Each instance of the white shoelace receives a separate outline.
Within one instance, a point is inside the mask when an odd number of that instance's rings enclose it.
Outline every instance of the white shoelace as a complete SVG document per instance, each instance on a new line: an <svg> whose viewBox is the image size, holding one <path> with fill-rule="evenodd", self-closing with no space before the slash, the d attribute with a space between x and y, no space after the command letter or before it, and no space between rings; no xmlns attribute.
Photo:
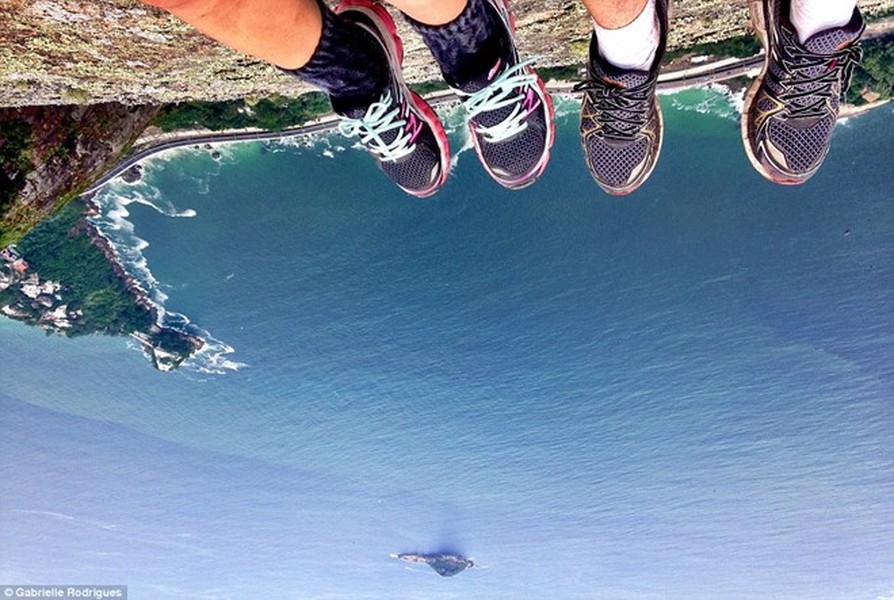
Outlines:
<svg viewBox="0 0 894 600"><path fill-rule="evenodd" d="M526 68L537 60L532 57L507 69L486 87L470 95L464 102L471 120L482 113L504 108L515 104L515 107L508 117L498 124L489 127L475 126L476 132L484 137L486 141L493 143L500 142L519 134L527 128L527 113L523 108L525 93L516 93L519 88L523 89L530 85L536 85L537 78L536 74L524 72Z"/></svg>
<svg viewBox="0 0 894 600"><path fill-rule="evenodd" d="M339 132L346 137L360 137L360 142L372 153L376 155L383 161L394 162L411 154L415 148L415 143L410 143L411 134L404 130L400 131L392 141L386 142L382 136L389 131L400 130L407 124L407 120L397 118L400 112L400 105L392 107L391 91L387 90L380 100L370 105L363 117L356 119L344 117L339 126Z"/></svg>

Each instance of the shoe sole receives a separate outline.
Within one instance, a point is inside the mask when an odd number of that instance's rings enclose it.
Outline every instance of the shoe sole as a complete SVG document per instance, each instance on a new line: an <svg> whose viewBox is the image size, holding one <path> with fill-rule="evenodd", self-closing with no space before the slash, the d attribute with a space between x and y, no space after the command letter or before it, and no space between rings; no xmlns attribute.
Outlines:
<svg viewBox="0 0 894 600"><path fill-rule="evenodd" d="M392 17L384 7L366 0L343 0L333 11L338 14L348 9L364 13L376 27L375 36L385 44L392 76L400 89L410 101L411 106L417 111L433 131L440 154L441 174L438 180L431 187L424 190L411 190L397 184L404 192L419 198L426 198L437 192L444 184L449 174L450 154L447 135L442 124L431 106L420 96L407 86L402 74L402 66L404 54L402 41L398 35L396 26ZM367 27L362 23L357 23L362 27Z"/></svg>
<svg viewBox="0 0 894 600"><path fill-rule="evenodd" d="M782 173L770 171L758 157L754 151L749 134L751 108L758 92L762 85L769 70L770 60L770 48L767 16L763 0L749 0L749 9L751 25L764 50L764 58L761 71L749 88L744 99L742 116L740 122L740 131L745 152L754 169L766 179L772 182L783 185L796 185L804 183L815 171L800 177L788 176Z"/></svg>
<svg viewBox="0 0 894 600"><path fill-rule="evenodd" d="M535 75L539 99L546 109L546 124L547 132L544 153L536 165L526 174L519 178L510 180L502 178L493 172L487 165L483 157L477 136L471 135L475 149L481 163L490 176L502 186L511 190L517 190L522 189L534 183L543 173L550 160L550 151L555 141L556 133L554 104L551 96L548 92L544 83L531 65L525 68L526 73ZM507 29L514 42L515 32L515 19L509 9L509 0L489 0L489 2L497 12Z"/></svg>

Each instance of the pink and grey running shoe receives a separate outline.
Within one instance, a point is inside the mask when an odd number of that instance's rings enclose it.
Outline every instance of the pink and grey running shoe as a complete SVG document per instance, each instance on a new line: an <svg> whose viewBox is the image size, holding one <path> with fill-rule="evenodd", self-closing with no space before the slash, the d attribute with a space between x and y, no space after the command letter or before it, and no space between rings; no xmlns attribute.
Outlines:
<svg viewBox="0 0 894 600"><path fill-rule="evenodd" d="M332 98L334 111L343 117L338 129L346 137L358 137L360 142L376 161L380 169L402 189L412 195L422 198L434 194L445 183L449 170L449 147L446 134L438 118L429 105L406 85L401 74L403 47L392 18L383 7L368 0L344 0L334 10L337 14L368 31L382 46L390 68L390 80L378 100L365 108L340 107L336 98Z"/></svg>
<svg viewBox="0 0 894 600"><path fill-rule="evenodd" d="M477 154L486 171L501 185L510 189L520 189L533 183L545 170L555 138L554 106L543 82L532 68L533 60L521 61L513 40L511 57L507 60L499 60L489 71L487 84L481 89L472 93L459 92L469 116L469 123ZM496 12L505 27L507 38L513 39L514 23L504 0L486 0Z"/></svg>

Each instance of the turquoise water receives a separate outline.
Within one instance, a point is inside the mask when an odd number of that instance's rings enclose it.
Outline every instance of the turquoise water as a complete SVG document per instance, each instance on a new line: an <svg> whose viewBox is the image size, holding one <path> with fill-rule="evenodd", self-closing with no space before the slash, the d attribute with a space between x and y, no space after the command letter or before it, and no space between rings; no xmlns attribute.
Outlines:
<svg viewBox="0 0 894 600"><path fill-rule="evenodd" d="M128 584L132 598L888 598L894 593L894 414L894 202L886 160L894 153L894 113L887 107L841 125L824 169L802 188L782 188L764 182L746 163L730 102L716 92L694 90L664 98L667 132L661 163L640 193L620 200L600 194L582 164L573 111L563 117L552 163L539 184L512 194L491 183L470 151L462 152L444 191L428 201L413 200L392 189L364 156L333 137L286 145L234 144L217 163L205 151L179 151L152 161L142 186L113 185L105 195L107 233L130 250L127 260L171 317L210 336L210 350L176 373L156 373L132 344L117 338L60 339L8 320L0 321L0 582ZM452 579L388 558L392 552L455 550L475 559L477 567Z"/></svg>

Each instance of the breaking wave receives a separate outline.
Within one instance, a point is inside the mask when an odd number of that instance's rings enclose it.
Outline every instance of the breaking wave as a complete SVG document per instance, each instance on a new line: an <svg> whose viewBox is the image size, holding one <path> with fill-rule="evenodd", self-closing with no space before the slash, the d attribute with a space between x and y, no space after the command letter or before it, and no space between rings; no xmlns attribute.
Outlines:
<svg viewBox="0 0 894 600"><path fill-rule="evenodd" d="M715 83L704 86L694 87L662 95L665 99L670 101L672 107L676 109L710 115L737 122L743 109L745 90L735 91L724 85Z"/></svg>
<svg viewBox="0 0 894 600"><path fill-rule="evenodd" d="M194 153L193 149L177 149L168 151L143 163L144 176L140 182L128 183L116 178L91 198L97 213L88 218L101 236L106 239L120 266L156 313L158 326L176 330L201 339L204 343L203 347L181 365L181 369L190 369L201 373L220 374L247 366L230 358L235 351L233 347L216 338L207 331L190 321L188 317L165 306L169 296L164 292L164 286L152 273L144 253L151 243L136 234L129 207L134 204L147 206L170 218L193 218L198 214L192 208L180 209L164 198L160 191L147 181L155 170L163 170L172 159L187 153ZM207 187L207 178L213 176L213 172L195 181L201 194ZM219 156L214 159L220 162L233 158L218 147Z"/></svg>
<svg viewBox="0 0 894 600"><path fill-rule="evenodd" d="M343 137L335 127L327 131L295 135L253 143L261 144L262 152L270 153L291 152L308 152L320 157L332 159L338 154L351 149L363 151L362 146L355 140ZM450 172L456 168L462 155L475 148L466 123L466 113L460 101L451 101L433 106L449 138L451 150ZM580 100L571 94L553 96L558 120L579 114Z"/></svg>
<svg viewBox="0 0 894 600"><path fill-rule="evenodd" d="M301 134L259 142L263 152L272 153L302 151L309 151L317 153L321 156L328 158L334 158L336 153L344 152L352 146L351 140L344 138L335 130L328 131L308 134Z"/></svg>
<svg viewBox="0 0 894 600"><path fill-rule="evenodd" d="M552 95L555 111L555 119L559 121L570 118L577 119L580 113L581 101L581 97L571 93L561 93Z"/></svg>
<svg viewBox="0 0 894 600"><path fill-rule="evenodd" d="M176 170L182 173L182 180L194 184L198 194L208 194L210 181L225 165L238 161L241 150L256 143L266 153L294 152L311 154L328 159L357 146L352 140L344 138L336 129L261 141L216 142L212 145L190 145L161 151L142 161L142 178L131 184L117 177L94 194L91 200L97 212L89 219L101 236L107 240L120 266L156 312L159 326L174 329L201 339L205 345L179 367L201 373L221 374L248 366L233 359L234 348L191 321L187 316L167 306L166 285L158 280L152 272L144 253L151 243L138 236L131 218L131 206L136 205L146 206L169 218L193 218L198 215L195 209L174 206L152 183L154 176L163 171ZM466 125L466 112L458 101L437 106L436 110L450 139L452 151L450 170L455 169L462 155L475 148ZM580 100L572 96L556 96L556 119L567 118L578 113Z"/></svg>

